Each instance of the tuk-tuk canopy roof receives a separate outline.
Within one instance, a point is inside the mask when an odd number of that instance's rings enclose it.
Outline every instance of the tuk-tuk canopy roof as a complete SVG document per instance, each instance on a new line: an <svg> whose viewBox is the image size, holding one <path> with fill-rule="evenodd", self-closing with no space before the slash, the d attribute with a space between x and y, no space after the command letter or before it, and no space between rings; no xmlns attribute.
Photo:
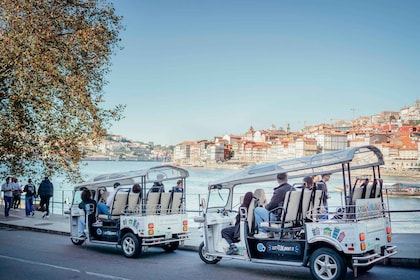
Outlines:
<svg viewBox="0 0 420 280"><path fill-rule="evenodd" d="M221 185L229 185L246 184L270 181L276 180L277 173L287 173L289 179L300 178L307 176L317 175L329 173L342 172L342 164L350 163L349 165L351 170L362 169L382 165L384 164L382 152L377 147L369 145L346 149L299 158L264 164L254 165L232 175L216 181L210 182L210 186Z"/></svg>
<svg viewBox="0 0 420 280"><path fill-rule="evenodd" d="M162 165L139 170L135 170L123 172L119 172L102 174L90 179L82 184L75 186L75 189L86 186L94 187L111 186L117 182L123 185L128 185L142 182L143 177L145 181L144 183L159 181L164 181L188 177L189 175L188 171L182 168L170 165Z"/></svg>

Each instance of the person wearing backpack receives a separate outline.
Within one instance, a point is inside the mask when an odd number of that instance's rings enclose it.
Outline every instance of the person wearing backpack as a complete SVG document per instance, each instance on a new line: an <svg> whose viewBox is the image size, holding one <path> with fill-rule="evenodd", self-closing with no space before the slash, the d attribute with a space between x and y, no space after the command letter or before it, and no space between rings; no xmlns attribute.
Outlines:
<svg viewBox="0 0 420 280"><path fill-rule="evenodd" d="M22 191L26 194L25 197L25 207L26 217L34 216L35 210L34 205L33 207L34 198L36 195L36 189L34 184L33 184L31 179L28 179L28 184L24 186L24 190Z"/></svg>

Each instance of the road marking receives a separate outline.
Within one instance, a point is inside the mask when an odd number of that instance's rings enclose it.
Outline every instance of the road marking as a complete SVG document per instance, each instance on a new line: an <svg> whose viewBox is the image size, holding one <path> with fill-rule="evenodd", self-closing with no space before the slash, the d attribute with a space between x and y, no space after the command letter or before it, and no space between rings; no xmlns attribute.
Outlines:
<svg viewBox="0 0 420 280"><path fill-rule="evenodd" d="M91 272L86 272L86 274L99 277L110 279L125 280L131 280L127 278L125 278L114 276L107 275Z"/></svg>
<svg viewBox="0 0 420 280"><path fill-rule="evenodd" d="M43 263L27 260L16 258L11 257L2 255L0 255L0 258L2 258L16 261L20 261L20 262L32 264L45 266L59 269L72 271L75 272L81 273L81 271L79 270L65 267L59 266Z"/></svg>
<svg viewBox="0 0 420 280"><path fill-rule="evenodd" d="M20 262L44 266L59 269L71 271L78 273L83 273L83 272L77 269L70 268L66 267L48 264L34 261L11 257L3 255L0 255L0 258L7 259ZM90 272L86 271L85 274L108 279L123 280L129 280L131 279L120 277L107 275L93 272Z"/></svg>

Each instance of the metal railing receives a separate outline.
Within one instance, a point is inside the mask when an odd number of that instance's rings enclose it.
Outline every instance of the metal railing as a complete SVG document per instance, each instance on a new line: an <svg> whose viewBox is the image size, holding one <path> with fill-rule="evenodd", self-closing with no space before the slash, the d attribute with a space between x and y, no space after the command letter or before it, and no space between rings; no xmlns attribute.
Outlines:
<svg viewBox="0 0 420 280"><path fill-rule="evenodd" d="M385 211L390 214L394 232L420 233L420 214L416 216L416 213L420 213L420 209L411 209L409 210L393 210ZM50 214L62 215L66 215L65 211L69 210L72 199L72 191L61 191L61 196L53 196L50 201ZM196 216L201 215L200 200L206 194L186 194L187 206L186 212ZM25 209L25 195L22 193L21 198L20 209ZM36 208L39 206L40 199L39 197L34 199L34 204ZM3 196L0 199L0 207L4 206Z"/></svg>

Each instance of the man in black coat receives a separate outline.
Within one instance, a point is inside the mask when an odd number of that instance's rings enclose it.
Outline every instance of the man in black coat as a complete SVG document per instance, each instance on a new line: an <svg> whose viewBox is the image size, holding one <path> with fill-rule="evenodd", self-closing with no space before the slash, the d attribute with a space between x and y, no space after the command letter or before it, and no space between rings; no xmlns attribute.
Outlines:
<svg viewBox="0 0 420 280"><path fill-rule="evenodd" d="M43 181L41 183L38 190L38 194L41 200L40 203L40 210L44 212L43 213L42 217L45 218L49 218L49 206L50 200L53 195L53 185L51 181L50 181L48 177L45 177Z"/></svg>

